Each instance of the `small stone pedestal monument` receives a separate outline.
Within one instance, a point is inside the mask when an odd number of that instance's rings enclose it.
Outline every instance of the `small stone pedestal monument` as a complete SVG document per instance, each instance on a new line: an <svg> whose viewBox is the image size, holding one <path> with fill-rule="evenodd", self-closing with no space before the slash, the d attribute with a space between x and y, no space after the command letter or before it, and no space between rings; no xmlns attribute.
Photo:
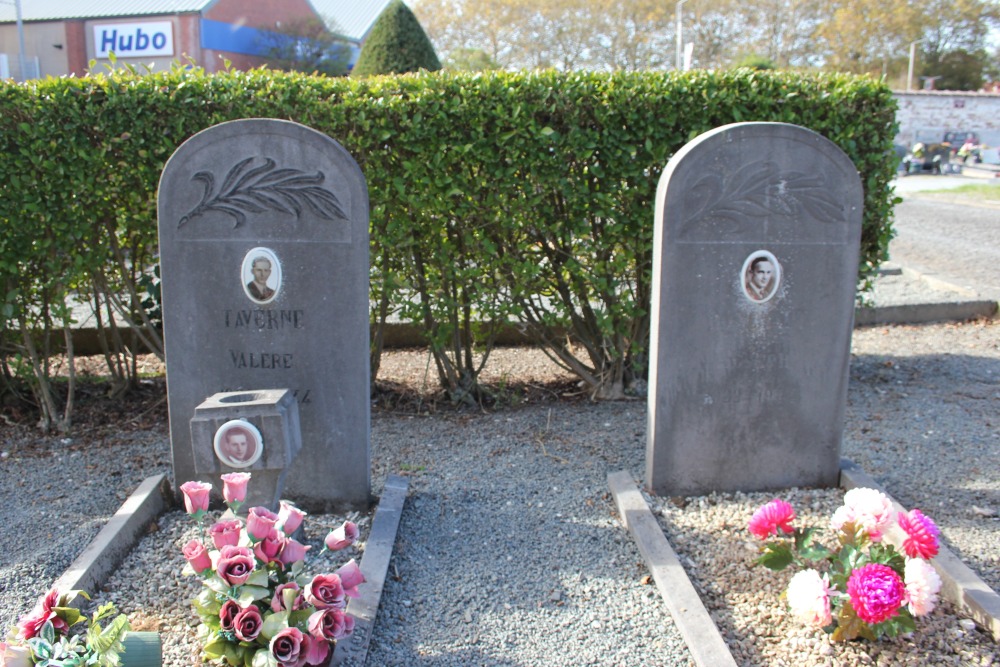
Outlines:
<svg viewBox="0 0 1000 667"><path fill-rule="evenodd" d="M306 510L315 512L367 507L371 503L369 348L369 216L366 182L356 162L338 142L312 129L292 122L269 119L245 119L215 125L186 140L166 163L158 190L158 222L166 370L174 477L178 485L193 479L218 485L218 478L196 466L189 423L202 401L220 392L255 392L261 389L289 388L298 406L303 447L286 474L286 495Z"/></svg>
<svg viewBox="0 0 1000 667"><path fill-rule="evenodd" d="M260 390L254 391L216 393L196 407L194 417L190 421L192 452L196 472L200 474L221 474L229 472L250 472L253 476L253 483L248 486L248 494L244 504L248 507L265 506L274 511L278 509L288 470L301 448L301 437L298 406L289 390Z"/></svg>
<svg viewBox="0 0 1000 667"><path fill-rule="evenodd" d="M798 126L774 123L742 123L719 128L694 139L671 159L659 183L656 202L646 481L650 491L662 495L694 495L717 491L749 491L796 486L833 486L838 480L860 242L863 192L856 168L843 151L819 134Z"/></svg>

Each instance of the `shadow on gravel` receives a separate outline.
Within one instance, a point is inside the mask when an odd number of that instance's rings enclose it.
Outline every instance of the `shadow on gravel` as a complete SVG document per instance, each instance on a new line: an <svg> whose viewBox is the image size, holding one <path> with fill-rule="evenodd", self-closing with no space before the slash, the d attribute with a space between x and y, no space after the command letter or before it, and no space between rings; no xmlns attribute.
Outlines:
<svg viewBox="0 0 1000 667"><path fill-rule="evenodd" d="M923 509L942 529L944 541L995 590L1000 589L1000 566L993 546L1000 537L1000 395L1000 360L961 354L938 354L930 355L862 355L853 357L843 452L886 487L887 491L906 507Z"/></svg>

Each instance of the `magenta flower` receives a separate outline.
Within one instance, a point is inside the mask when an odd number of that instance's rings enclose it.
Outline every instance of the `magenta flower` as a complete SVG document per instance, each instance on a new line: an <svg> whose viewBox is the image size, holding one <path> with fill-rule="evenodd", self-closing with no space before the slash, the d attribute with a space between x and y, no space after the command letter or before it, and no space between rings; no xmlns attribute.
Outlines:
<svg viewBox="0 0 1000 667"><path fill-rule="evenodd" d="M183 547L182 552L185 558L191 565L195 572L199 574L212 567L211 559L204 545L198 540L192 539Z"/></svg>
<svg viewBox="0 0 1000 667"><path fill-rule="evenodd" d="M183 494L186 513L191 514L207 511L209 503L209 496L212 488L210 484L196 481L187 481L179 487Z"/></svg>
<svg viewBox="0 0 1000 667"><path fill-rule="evenodd" d="M345 594L353 598L361 597L357 590L357 586L365 582L366 580L354 558L350 560L339 568L335 573L340 579Z"/></svg>
<svg viewBox="0 0 1000 667"><path fill-rule="evenodd" d="M282 667L300 667L305 664L305 655L303 655L303 644L307 636L295 627L290 627L277 632L272 638L269 644L269 648L273 656Z"/></svg>
<svg viewBox="0 0 1000 667"><path fill-rule="evenodd" d="M870 563L854 570L847 581L847 591L852 606L860 619L869 624L881 623L896 615L904 602L906 590L903 580L892 568L882 564Z"/></svg>
<svg viewBox="0 0 1000 667"><path fill-rule="evenodd" d="M233 631L235 627L235 619L243 610L236 601L229 599L222 604L219 614L220 618L220 629L227 631Z"/></svg>
<svg viewBox="0 0 1000 667"><path fill-rule="evenodd" d="M237 518L232 520L224 520L216 522L209 530L210 535L216 548L219 549L226 545L237 546L239 542L242 525Z"/></svg>
<svg viewBox="0 0 1000 667"><path fill-rule="evenodd" d="M910 558L918 558L931 559L939 553L939 543L938 538L939 530L932 520L926 516L918 509L914 509L907 513L900 512L897 517L898 524L907 535L902 545L905 552Z"/></svg>
<svg viewBox="0 0 1000 667"><path fill-rule="evenodd" d="M228 545L221 548L216 568L217 574L232 587L244 584L255 568L255 561L253 553L249 548Z"/></svg>
<svg viewBox="0 0 1000 667"><path fill-rule="evenodd" d="M311 545L304 545L291 538L286 538L285 544L278 558L282 564L287 566L300 561L304 560L307 551L312 548Z"/></svg>
<svg viewBox="0 0 1000 667"><path fill-rule="evenodd" d="M255 544L253 548L254 553L259 560L266 564L272 562L280 560L279 557L285 547L288 538L276 530L272 534Z"/></svg>
<svg viewBox="0 0 1000 667"><path fill-rule="evenodd" d="M287 610L291 611L301 609L304 603L300 587L296 582L288 582L277 586L274 594L272 598L270 607L273 612L279 612Z"/></svg>
<svg viewBox="0 0 1000 667"><path fill-rule="evenodd" d="M249 535L255 540L262 540L269 536L274 529L279 516L264 507L254 507L249 510L246 529Z"/></svg>
<svg viewBox="0 0 1000 667"><path fill-rule="evenodd" d="M33 638L39 633L46 622L51 622L55 630L64 633L68 631L68 625L65 620L56 615L54 608L58 606L60 595L58 591L53 589L39 599L32 611L20 618L17 624L18 632L18 637L27 640Z"/></svg>
<svg viewBox="0 0 1000 667"><path fill-rule="evenodd" d="M220 475L223 482L223 498L227 504L241 503L245 501L248 483L251 478L251 473L236 472Z"/></svg>
<svg viewBox="0 0 1000 667"><path fill-rule="evenodd" d="M358 540L359 534L358 526L354 523L346 520L341 526L329 533L324 542L327 549L331 551L336 551L347 547L354 544Z"/></svg>
<svg viewBox="0 0 1000 667"><path fill-rule="evenodd" d="M280 507L278 515L278 520L281 525L281 529L285 534L290 536L303 522L306 513L296 507L283 499L280 503Z"/></svg>
<svg viewBox="0 0 1000 667"><path fill-rule="evenodd" d="M332 642L347 636L353 632L354 624L354 619L343 611L338 609L322 609L309 616L308 621L308 628L311 635L317 639Z"/></svg>
<svg viewBox="0 0 1000 667"><path fill-rule="evenodd" d="M318 609L337 608L341 609L345 608L344 590L340 577L335 574L321 574L314 577L304 590L304 598L308 604Z"/></svg>
<svg viewBox="0 0 1000 667"><path fill-rule="evenodd" d="M785 533L794 532L791 523L796 517L795 512L789 503L779 499L774 499L761 507L754 513L749 523L748 528L751 533L760 539L766 539L772 535L777 535L779 529Z"/></svg>
<svg viewBox="0 0 1000 667"><path fill-rule="evenodd" d="M239 640L250 642L257 638L262 628L263 622L262 616L258 608L252 604L239 612L234 619L234 632Z"/></svg>

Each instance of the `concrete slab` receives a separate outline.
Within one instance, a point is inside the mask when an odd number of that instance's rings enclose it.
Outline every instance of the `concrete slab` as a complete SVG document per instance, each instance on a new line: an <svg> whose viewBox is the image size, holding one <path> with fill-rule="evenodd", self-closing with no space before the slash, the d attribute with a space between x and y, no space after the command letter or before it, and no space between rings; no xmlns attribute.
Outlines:
<svg viewBox="0 0 1000 667"><path fill-rule="evenodd" d="M942 580L941 598L946 599L992 634L994 641L1000 641L1000 596L945 546L941 545L939 554L930 561ZM842 459L840 486L847 490L855 488L874 488L889 497L897 511L908 511L888 494L880 484L870 476L859 466L849 459ZM906 537L898 525L894 525L886 534L886 540L898 548Z"/></svg>
<svg viewBox="0 0 1000 667"><path fill-rule="evenodd" d="M173 494L166 475L161 474L146 478L71 565L56 581L52 586L62 591L81 590L92 593L99 589L110 574L116 569L145 533L148 526L170 505Z"/></svg>
<svg viewBox="0 0 1000 667"><path fill-rule="evenodd" d="M608 483L623 522L632 535L671 614L697 665L707 667L735 667L736 663L726 643L641 494L628 471L608 473Z"/></svg>
<svg viewBox="0 0 1000 667"><path fill-rule="evenodd" d="M395 542L402 511L408 490L408 480L400 476L390 476L387 480L373 519L360 566L362 572L366 579L366 584L359 588L361 597L350 600L346 611L355 618L354 632L349 639L337 643L331 665L365 665L376 618Z"/></svg>

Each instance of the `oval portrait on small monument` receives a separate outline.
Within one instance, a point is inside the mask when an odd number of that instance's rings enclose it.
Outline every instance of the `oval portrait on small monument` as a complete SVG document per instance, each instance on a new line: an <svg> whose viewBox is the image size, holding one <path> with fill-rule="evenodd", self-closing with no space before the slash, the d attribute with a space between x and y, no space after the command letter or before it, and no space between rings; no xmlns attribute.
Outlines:
<svg viewBox="0 0 1000 667"><path fill-rule="evenodd" d="M272 250L262 247L252 248L246 255L242 264L241 276L245 292L250 299L259 304L265 304L271 302L277 295L281 287L282 277L281 266L276 255Z"/></svg>
<svg viewBox="0 0 1000 667"><path fill-rule="evenodd" d="M258 461L263 452L263 442L260 432L254 425L243 419L236 419L224 423L217 431L214 437L214 451L221 462L232 468L248 468Z"/></svg>
<svg viewBox="0 0 1000 667"><path fill-rule="evenodd" d="M760 250L749 255L743 264L740 276L744 292L748 299L754 302L761 303L765 302L772 298L776 292L781 278L781 267L774 255L768 251Z"/></svg>

